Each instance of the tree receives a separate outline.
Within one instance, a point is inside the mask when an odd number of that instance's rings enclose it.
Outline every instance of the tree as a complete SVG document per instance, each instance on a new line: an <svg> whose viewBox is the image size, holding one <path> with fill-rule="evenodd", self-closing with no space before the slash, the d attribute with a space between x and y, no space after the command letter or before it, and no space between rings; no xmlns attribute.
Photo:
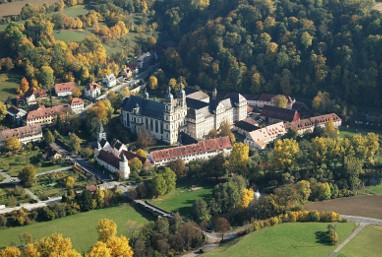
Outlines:
<svg viewBox="0 0 382 257"><path fill-rule="evenodd" d="M302 34L301 39L301 43L305 48L309 48L312 44L313 37L307 32L305 30Z"/></svg>
<svg viewBox="0 0 382 257"><path fill-rule="evenodd" d="M10 246L6 247L4 249L0 250L0 257L19 257L21 254L21 252L19 248L13 246Z"/></svg>
<svg viewBox="0 0 382 257"><path fill-rule="evenodd" d="M239 204L242 208L247 208L249 205L254 199L254 193L253 189L243 189L242 192L242 198Z"/></svg>
<svg viewBox="0 0 382 257"><path fill-rule="evenodd" d="M230 139L233 144L236 140L234 135L231 130L231 127L228 121L226 120L225 120L220 124L219 131L220 131L219 135L222 137L228 136Z"/></svg>
<svg viewBox="0 0 382 257"><path fill-rule="evenodd" d="M95 243L90 251L86 256L87 257L112 257L110 249L107 247L106 243L102 242L103 241L99 241Z"/></svg>
<svg viewBox="0 0 382 257"><path fill-rule="evenodd" d="M199 222L205 221L209 221L211 217L208 209L208 205L203 199L199 199L194 201L192 209L193 219Z"/></svg>
<svg viewBox="0 0 382 257"><path fill-rule="evenodd" d="M175 78L171 78L168 83L168 84L172 89L177 90L178 84L176 79Z"/></svg>
<svg viewBox="0 0 382 257"><path fill-rule="evenodd" d="M142 149L138 149L136 152L137 155L141 157L146 158L147 156L147 152Z"/></svg>
<svg viewBox="0 0 382 257"><path fill-rule="evenodd" d="M175 172L170 169L172 168L166 167L165 169L165 173L164 171L163 176L167 184L167 188L166 193L168 193L174 190L175 190L176 186L176 176Z"/></svg>
<svg viewBox="0 0 382 257"><path fill-rule="evenodd" d="M82 140L74 133L73 132L70 136L68 143L70 150L77 154L81 148L81 144Z"/></svg>
<svg viewBox="0 0 382 257"><path fill-rule="evenodd" d="M76 181L74 177L73 176L69 176L67 177L66 177L64 181L65 181L65 185L68 189L72 189L74 186Z"/></svg>
<svg viewBox="0 0 382 257"><path fill-rule="evenodd" d="M5 104L4 103L0 101L0 123L6 116L7 112L7 108Z"/></svg>
<svg viewBox="0 0 382 257"><path fill-rule="evenodd" d="M49 89L53 86L54 82L54 72L52 68L48 66L42 66L40 70L39 76L39 80L42 85L47 89Z"/></svg>
<svg viewBox="0 0 382 257"><path fill-rule="evenodd" d="M135 173L139 172L142 169L143 165L141 161L141 160L136 157L134 157L130 162L129 160L129 165L132 172Z"/></svg>
<svg viewBox="0 0 382 257"><path fill-rule="evenodd" d="M186 166L183 160L182 159L179 159L172 161L169 163L168 162L168 167L175 172L175 173L178 177L186 175Z"/></svg>
<svg viewBox="0 0 382 257"><path fill-rule="evenodd" d="M243 143L235 143L231 152L229 159L227 163L227 169L231 172L237 172L246 173L247 169L247 165L249 160L249 146Z"/></svg>
<svg viewBox="0 0 382 257"><path fill-rule="evenodd" d="M115 222L109 219L101 219L100 221L99 219L97 226L97 230L99 237L98 241L106 242L111 238L115 236L116 236L117 230L117 226Z"/></svg>
<svg viewBox="0 0 382 257"><path fill-rule="evenodd" d="M164 195L167 191L167 186L166 182L164 178L161 174L155 173L152 180L152 191L154 196L159 196Z"/></svg>
<svg viewBox="0 0 382 257"><path fill-rule="evenodd" d="M137 132L137 141L138 145L142 147L146 147L149 146L154 145L155 141L154 137L151 134L148 130L142 129Z"/></svg>
<svg viewBox="0 0 382 257"><path fill-rule="evenodd" d="M93 204L91 192L89 190L85 189L86 190L83 190L81 194L79 194L76 196L77 200L77 202L79 205L81 209L81 211L88 211L93 209Z"/></svg>
<svg viewBox="0 0 382 257"><path fill-rule="evenodd" d="M18 138L16 137L12 137L6 140L4 145L5 149L9 151L10 152L14 152L18 151L21 147L21 144Z"/></svg>
<svg viewBox="0 0 382 257"><path fill-rule="evenodd" d="M82 94L81 90L79 88L75 87L71 90L72 92L74 97L78 97L77 98L81 96Z"/></svg>
<svg viewBox="0 0 382 257"><path fill-rule="evenodd" d="M29 84L28 80L24 77L21 79L20 86L20 92L23 93L27 92L29 89Z"/></svg>
<svg viewBox="0 0 382 257"><path fill-rule="evenodd" d="M324 133L326 136L330 137L334 137L338 135L339 133L338 129L335 127L334 122L332 118L330 118L328 122L325 124Z"/></svg>
<svg viewBox="0 0 382 257"><path fill-rule="evenodd" d="M49 145L55 142L55 138L53 134L52 134L50 130L46 130L44 134L44 141L45 141L47 145Z"/></svg>
<svg viewBox="0 0 382 257"><path fill-rule="evenodd" d="M280 107L282 108L286 108L287 106L288 100L286 96L282 95L276 95L273 99L274 106Z"/></svg>
<svg viewBox="0 0 382 257"><path fill-rule="evenodd" d="M282 139L284 140L280 140L276 141L273 151L273 153L272 157L273 163L276 169L287 170L290 168L295 161L300 151L299 146L296 140L292 139Z"/></svg>
<svg viewBox="0 0 382 257"><path fill-rule="evenodd" d="M113 236L107 240L106 244L108 248L109 248L111 253L111 257L131 257L135 254L134 253L130 245L129 246L129 241L126 237L122 236L116 237L117 236Z"/></svg>
<svg viewBox="0 0 382 257"><path fill-rule="evenodd" d="M214 226L214 230L219 233L221 234L222 241L224 240L224 236L226 232L230 229L230 224L228 220L226 218L222 217L218 217L215 221Z"/></svg>
<svg viewBox="0 0 382 257"><path fill-rule="evenodd" d="M36 168L32 165L28 164L21 170L18 176L19 180L20 178L20 183L24 186L29 187L33 185L33 184L36 180Z"/></svg>
<svg viewBox="0 0 382 257"><path fill-rule="evenodd" d="M329 224L327 228L328 228L328 238L330 243L334 245L338 243L339 237L338 239L338 235L336 231L336 226L331 224Z"/></svg>
<svg viewBox="0 0 382 257"><path fill-rule="evenodd" d="M154 90L157 89L158 85L158 80L156 76L153 75L149 77L149 85L150 89Z"/></svg>

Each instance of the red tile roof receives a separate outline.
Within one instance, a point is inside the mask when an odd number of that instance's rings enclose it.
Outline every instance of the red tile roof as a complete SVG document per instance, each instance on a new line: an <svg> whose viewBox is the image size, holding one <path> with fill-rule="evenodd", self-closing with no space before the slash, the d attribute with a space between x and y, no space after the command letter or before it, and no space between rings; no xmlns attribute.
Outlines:
<svg viewBox="0 0 382 257"><path fill-rule="evenodd" d="M65 112L69 111L69 109L68 105L57 105L59 106L55 106L48 108L47 108L44 106L43 106L36 110L32 111L29 112L27 116L27 120L37 119L40 118L54 115Z"/></svg>
<svg viewBox="0 0 382 257"><path fill-rule="evenodd" d="M25 126L13 129L9 129L1 131L0 132L0 141L5 141L10 138L12 137L16 137L19 139L26 137L37 135L42 133L42 130L40 125L28 125L30 126Z"/></svg>
<svg viewBox="0 0 382 257"><path fill-rule="evenodd" d="M101 88L100 87L97 83L93 82L91 83L90 83L86 89L86 90L90 90L93 91L97 89L97 88Z"/></svg>
<svg viewBox="0 0 382 257"><path fill-rule="evenodd" d="M55 90L57 94L58 93L72 91L72 89L76 87L76 86L75 82L67 82L65 83L56 84L55 86Z"/></svg>
<svg viewBox="0 0 382 257"><path fill-rule="evenodd" d="M80 98L73 98L71 104L71 106L80 105L84 104L84 101Z"/></svg>
<svg viewBox="0 0 382 257"><path fill-rule="evenodd" d="M330 113L330 114L321 115L312 117L298 121L292 122L287 122L286 121L285 126L287 129L291 129L295 131L302 129L313 127L315 126L316 122L320 125L326 124L332 118L334 122L341 121L341 119L338 115L334 113Z"/></svg>
<svg viewBox="0 0 382 257"><path fill-rule="evenodd" d="M232 144L229 137L222 137L220 138L212 139L204 141L199 142L195 144L171 148L162 150L154 151L150 153L154 160L156 162L167 159L176 159L180 158L184 156L201 154L209 152L213 152L226 149L232 149Z"/></svg>
<svg viewBox="0 0 382 257"><path fill-rule="evenodd" d="M266 118L270 118L279 120L292 122L300 119L299 116L298 112L296 110L278 107L275 106L265 105L260 115L261 116Z"/></svg>

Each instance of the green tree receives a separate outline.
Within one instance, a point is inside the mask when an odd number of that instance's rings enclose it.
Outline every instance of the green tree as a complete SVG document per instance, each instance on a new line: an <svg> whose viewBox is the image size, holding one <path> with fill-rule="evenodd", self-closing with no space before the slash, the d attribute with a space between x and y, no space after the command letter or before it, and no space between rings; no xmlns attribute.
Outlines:
<svg viewBox="0 0 382 257"><path fill-rule="evenodd" d="M225 120L220 124L219 131L220 131L219 135L222 137L228 136L230 139L233 144L236 140L234 135L231 130L231 127L228 121L226 120Z"/></svg>
<svg viewBox="0 0 382 257"><path fill-rule="evenodd" d="M20 180L20 182L23 186L30 187L33 185L36 180L36 168L32 165L28 164L21 170L18 176L18 177Z"/></svg>
<svg viewBox="0 0 382 257"><path fill-rule="evenodd" d="M81 194L76 195L77 201L81 209L81 211L89 211L93 209L93 205L92 196L91 192L89 190L85 189L86 190L83 190Z"/></svg>
<svg viewBox="0 0 382 257"><path fill-rule="evenodd" d="M192 213L194 220L198 221L199 222L205 221L209 221L211 217L209 212L208 205L203 199L199 199L194 201L192 209Z"/></svg>
<svg viewBox="0 0 382 257"><path fill-rule="evenodd" d="M276 95L273 99L273 101L274 105L278 107L285 108L287 107L288 100L286 96L282 95Z"/></svg>
<svg viewBox="0 0 382 257"><path fill-rule="evenodd" d="M44 134L44 141L47 142L45 143L49 145L55 142L55 138L53 134L52 134L50 130L46 130Z"/></svg>
<svg viewBox="0 0 382 257"><path fill-rule="evenodd" d="M175 173L178 177L186 175L186 166L183 160L182 159L178 159L174 161L170 161L172 162L168 163L168 167L175 172Z"/></svg>
<svg viewBox="0 0 382 257"><path fill-rule="evenodd" d="M77 154L81 148L81 144L82 140L74 133L73 132L70 136L68 143L70 150Z"/></svg>
<svg viewBox="0 0 382 257"><path fill-rule="evenodd" d="M167 184L167 189L166 193L168 193L174 190L175 190L176 186L176 176L175 172L170 169L172 168L166 167L165 172L164 171L163 176Z"/></svg>
<svg viewBox="0 0 382 257"><path fill-rule="evenodd" d="M160 196L166 194L167 190L167 185L166 181L163 176L163 175L157 173L155 174L154 175L152 181L152 191L154 196Z"/></svg>
<svg viewBox="0 0 382 257"><path fill-rule="evenodd" d="M39 80L42 85L47 89L51 89L52 86L53 88L54 82L54 72L52 68L48 66L42 66L39 73Z"/></svg>
<svg viewBox="0 0 382 257"><path fill-rule="evenodd" d="M142 169L143 165L141 161L142 160L140 160L136 157L134 157L130 162L129 160L129 165L132 172L135 173L139 172Z"/></svg>

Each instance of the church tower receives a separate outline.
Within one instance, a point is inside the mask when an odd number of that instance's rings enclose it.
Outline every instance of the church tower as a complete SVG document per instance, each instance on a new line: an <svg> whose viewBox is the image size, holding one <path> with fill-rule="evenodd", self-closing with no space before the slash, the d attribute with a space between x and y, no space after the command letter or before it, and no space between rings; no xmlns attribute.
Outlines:
<svg viewBox="0 0 382 257"><path fill-rule="evenodd" d="M128 179L130 174L130 168L128 164L128 161L125 155L123 153L122 155L119 162L119 171L122 175L122 179Z"/></svg>
<svg viewBox="0 0 382 257"><path fill-rule="evenodd" d="M97 134L97 142L101 142L103 138L106 142L107 139L107 136L105 131L104 130L103 125L101 121L99 121L99 132Z"/></svg>

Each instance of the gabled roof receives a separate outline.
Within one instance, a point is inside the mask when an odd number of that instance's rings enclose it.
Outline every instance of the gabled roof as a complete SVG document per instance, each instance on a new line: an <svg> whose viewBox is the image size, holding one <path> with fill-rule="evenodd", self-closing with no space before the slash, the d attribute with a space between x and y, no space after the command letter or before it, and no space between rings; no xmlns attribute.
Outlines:
<svg viewBox="0 0 382 257"><path fill-rule="evenodd" d="M184 157L188 155L197 155L209 152L213 152L221 150L230 149L232 148L232 144L229 137L222 137L199 142L198 143L189 145L160 150L154 151L149 154L153 157L154 162L156 162L168 159L176 159Z"/></svg>
<svg viewBox="0 0 382 257"><path fill-rule="evenodd" d="M127 111L129 112L133 112L134 108L138 105L140 109L140 112L142 116L147 116L155 119L162 120L164 116L163 115L165 109L165 105L162 103L154 101L149 99L145 99L137 96L129 96L131 97L125 99L122 105L122 109Z"/></svg>
<svg viewBox="0 0 382 257"><path fill-rule="evenodd" d="M296 114L298 114L298 112L296 110L278 107L275 106L265 105L260 115L261 116L263 116L267 118L277 119L279 120L292 122L294 119Z"/></svg>
<svg viewBox="0 0 382 257"><path fill-rule="evenodd" d="M9 129L0 131L0 141L5 141L10 138L12 137L16 137L19 139L20 139L31 136L37 135L42 133L42 130L40 125L36 124L37 125L30 125L17 128L13 129Z"/></svg>
<svg viewBox="0 0 382 257"><path fill-rule="evenodd" d="M235 127L242 129L249 132L259 129L260 127L255 125L251 122L244 120L240 120L242 121L238 121L235 123L234 124Z"/></svg>
<svg viewBox="0 0 382 257"><path fill-rule="evenodd" d="M80 98L73 98L71 102L71 106L79 105L83 105L84 103L84 101Z"/></svg>
<svg viewBox="0 0 382 257"><path fill-rule="evenodd" d="M36 119L38 118L50 116L65 112L69 111L69 106L67 105L57 105L59 106L55 106L48 108L44 107L44 106L39 108L39 109L32 111L29 112L27 116L27 120Z"/></svg>
<svg viewBox="0 0 382 257"><path fill-rule="evenodd" d="M105 151L106 150L101 150L99 153L97 158L109 164L117 169L119 169L119 163L124 155L126 157L128 161L130 161L134 158L138 158L142 163L145 163L146 159L147 158L142 157L130 152L126 151L122 151L121 155L118 157L113 154L113 153Z"/></svg>
<svg viewBox="0 0 382 257"><path fill-rule="evenodd" d="M24 93L23 97L25 98L29 97L33 95L37 95L39 97L46 97L47 94L45 90L42 89L36 90L32 88L28 89L28 91Z"/></svg>
<svg viewBox="0 0 382 257"><path fill-rule="evenodd" d="M66 82L64 83L60 83L55 85L55 89L56 93L69 92L73 90L76 86L75 82Z"/></svg>
<svg viewBox="0 0 382 257"><path fill-rule="evenodd" d="M249 133L249 136L253 142L255 142L260 148L264 148L267 144L267 142L274 140L273 139L286 134L286 131L283 122L278 122L280 123L273 124L263 128L259 129L256 130Z"/></svg>
<svg viewBox="0 0 382 257"><path fill-rule="evenodd" d="M341 119L338 115L334 113L330 113L330 114L321 115L308 118L297 121L291 122L286 122L284 126L288 129L293 129L291 130L297 131L301 129L304 129L314 127L318 122L318 125L322 125L326 124L331 118L334 122L341 121Z"/></svg>

